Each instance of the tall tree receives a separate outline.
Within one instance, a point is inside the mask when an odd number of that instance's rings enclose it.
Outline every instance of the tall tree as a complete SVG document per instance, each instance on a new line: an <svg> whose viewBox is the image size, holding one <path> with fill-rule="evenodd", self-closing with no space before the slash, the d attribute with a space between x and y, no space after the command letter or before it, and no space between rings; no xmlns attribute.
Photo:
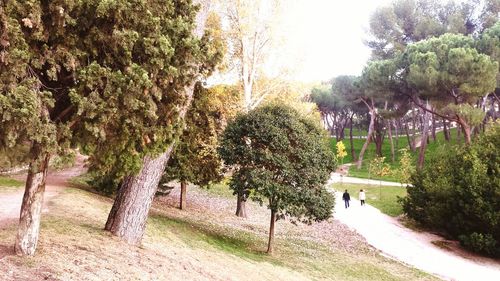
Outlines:
<svg viewBox="0 0 500 281"><path fill-rule="evenodd" d="M433 38L410 45L406 50L402 58L402 65L405 70L401 72L410 90L413 101L423 109L436 115L451 121L457 122L461 127L467 143L471 143L471 126L476 125L483 120L484 115L480 109L473 107L481 97L491 92L495 89L498 70L498 63L491 60L489 56L479 53L474 47L475 43L472 38L461 35L446 34L437 38ZM414 98L417 97L423 101L429 101L434 109L430 109Z"/></svg>
<svg viewBox="0 0 500 281"><path fill-rule="evenodd" d="M286 217L309 223L326 219L330 217L334 203L333 195L326 190L325 184L335 167L334 155L328 146L328 142L322 130L311 120L303 117L290 107L277 105L273 106L262 106L244 115L240 115L234 122L230 123L224 132L219 150L222 157L227 164L232 165L235 169L230 185L233 190L237 191L241 189L251 190L250 196L262 205L265 201L271 212L269 237L267 253L273 253L273 247L275 222Z"/></svg>
<svg viewBox="0 0 500 281"><path fill-rule="evenodd" d="M106 150L94 155L109 156L110 162L106 161L103 163L114 163L135 168L136 173L129 173L123 179L104 228L131 244L139 244L142 239L148 214L161 177L175 144L175 136L183 126L182 121L192 101L194 86L199 78L213 69L215 63L220 60L220 52L211 44L210 33L203 35L210 2L203 2L201 6L202 10L195 19L196 12L191 2L186 0L186 6L173 6L165 5L156 11L169 23L173 23L175 27L180 28L185 32L181 37L175 38L174 42L183 42L188 44L188 48L179 48L181 55L172 57L176 61L190 67L184 70L173 68L164 69L169 75L176 74L180 76L178 81L170 79L161 79L160 82L174 87L160 92L164 97L160 101L170 105L175 105L170 101L178 99L182 102L173 107L157 107L158 115L162 117L152 122L142 123L147 133L137 134L132 131L136 141L150 148L146 151L132 151L126 154L118 153L112 149L121 149L119 145L110 150ZM185 15L173 17L180 21L186 20L186 23L177 23L168 18L170 15L161 9L173 8L175 12ZM122 133L115 137L128 149L130 143ZM127 159L113 158L117 155L125 155L139 161L131 161ZM161 133L165 133L166 137L161 139ZM190 50L198 50L194 53L186 52ZM103 139L104 143L108 143L109 139ZM103 146L95 146L98 150ZM133 169L124 169L125 172ZM197 46L197 42L203 43ZM119 129L123 129L123 125Z"/></svg>
<svg viewBox="0 0 500 281"><path fill-rule="evenodd" d="M12 68L18 71L2 71L2 138L9 145L15 142L31 141L30 166L21 212L16 248L18 254L33 254L37 244L44 187L50 157L68 148L71 140L74 144L83 144L83 150L92 154L94 161L107 172L116 168L129 174L140 170L143 155L155 155L169 149L190 98L189 89L198 75L210 72L215 61L220 60L220 54L208 35L202 40L194 34L196 7L189 0L158 1L133 1L120 1L104 2L92 0L74 2L69 0L56 2L18 1L2 1L2 69ZM146 201L136 201L136 209L118 218L113 222L125 220L138 228L126 229L136 235L134 242L140 241L145 221L139 222L132 220L148 212L147 196L135 196ZM150 191L137 179L137 194L143 195ZM143 176L139 179L158 183L162 166L156 179ZM122 193L117 199L129 202L126 190L121 189ZM197 32L201 36L204 26L199 24ZM20 118L15 126L12 116ZM155 159L148 158L145 162L152 163Z"/></svg>
<svg viewBox="0 0 500 281"><path fill-rule="evenodd" d="M223 179L223 167L222 162L216 150L218 145L218 139L226 125L228 120L233 118L240 109L239 104L239 92L237 88L229 86L217 86L213 88L207 89L198 84L195 89L192 105L186 114L185 123L185 128L176 145L160 182L160 189L162 184L174 180L180 181L181 188L180 197L180 209L186 209L187 183L191 183L201 186L206 186L214 182L218 182Z"/></svg>
<svg viewBox="0 0 500 281"><path fill-rule="evenodd" d="M379 7L371 16L370 21L369 38L366 43L372 50L373 58L380 59L394 58L398 53L402 53L409 44L447 33L455 33L467 35L476 35L480 33L485 29L493 25L498 19L498 14L500 11L500 2L497 0L469 0L458 3L454 1L444 2L425 0L396 0L387 5Z"/></svg>

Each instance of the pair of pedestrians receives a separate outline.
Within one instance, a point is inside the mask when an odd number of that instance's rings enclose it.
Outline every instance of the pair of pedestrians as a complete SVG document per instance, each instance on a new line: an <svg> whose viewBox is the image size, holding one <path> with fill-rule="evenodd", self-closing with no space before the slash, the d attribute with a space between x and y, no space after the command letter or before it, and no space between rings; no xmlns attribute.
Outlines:
<svg viewBox="0 0 500 281"><path fill-rule="evenodd" d="M346 189L344 193L343 192L343 197L342 197L345 203L345 208L349 208L350 195ZM362 188L359 193L359 199L361 203L361 206L364 206L365 204L366 197L365 193Z"/></svg>

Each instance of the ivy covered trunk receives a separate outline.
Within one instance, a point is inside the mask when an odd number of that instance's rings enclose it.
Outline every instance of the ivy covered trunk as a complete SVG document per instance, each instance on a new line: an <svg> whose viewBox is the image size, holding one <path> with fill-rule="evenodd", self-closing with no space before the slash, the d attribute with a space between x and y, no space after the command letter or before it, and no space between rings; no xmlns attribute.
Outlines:
<svg viewBox="0 0 500 281"><path fill-rule="evenodd" d="M41 146L34 144L31 152L34 157L31 162L29 167L21 209L18 230L15 243L15 252L19 255L33 255L35 252L39 236L43 198L48 168L49 154L41 152Z"/></svg>
<svg viewBox="0 0 500 281"><path fill-rule="evenodd" d="M185 181L181 181L181 185L180 200L180 209L183 210L186 208L186 199L187 185Z"/></svg>
<svg viewBox="0 0 500 281"><path fill-rule="evenodd" d="M274 238L274 234L276 218L276 212L273 210L271 210L270 226L268 244L267 253L272 253L273 251Z"/></svg>
<svg viewBox="0 0 500 281"><path fill-rule="evenodd" d="M143 167L137 176L129 176L124 179L118 191L112 208L110 212L104 229L126 241L127 243L135 245L140 244L143 236L149 211L163 171L170 156L173 146L173 144L167 151L155 158L145 157L143 161Z"/></svg>
<svg viewBox="0 0 500 281"><path fill-rule="evenodd" d="M247 217L246 208L246 200L244 195L238 195L237 197L237 201L236 216L245 218Z"/></svg>

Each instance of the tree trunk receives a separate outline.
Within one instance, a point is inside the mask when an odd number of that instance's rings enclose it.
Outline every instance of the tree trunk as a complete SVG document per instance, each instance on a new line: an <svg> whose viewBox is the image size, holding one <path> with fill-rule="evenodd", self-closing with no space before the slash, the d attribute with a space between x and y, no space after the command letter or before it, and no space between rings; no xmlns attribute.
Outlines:
<svg viewBox="0 0 500 281"><path fill-rule="evenodd" d="M411 151L414 151L415 150L413 144L413 143L410 136L408 122L405 122L405 127L404 125L406 135L407 137L408 144L409 146Z"/></svg>
<svg viewBox="0 0 500 281"><path fill-rule="evenodd" d="M267 253L270 254L273 252L274 237L274 233L276 217L276 212L273 210L271 210L270 226L269 235L268 246Z"/></svg>
<svg viewBox="0 0 500 281"><path fill-rule="evenodd" d="M434 115L430 116L432 117L432 136L434 143L436 140L436 119L435 121L436 117Z"/></svg>
<svg viewBox="0 0 500 281"><path fill-rule="evenodd" d="M246 200L244 195L238 195L237 198L237 206L235 215L239 217L246 218L247 218L246 207Z"/></svg>
<svg viewBox="0 0 500 281"><path fill-rule="evenodd" d="M171 153L173 145L168 151L155 158L144 157L142 169L137 176L129 176L124 179L119 189L105 226L105 230L109 231L113 234L121 238L130 244L136 245L140 244L144 232L149 211L161 177Z"/></svg>
<svg viewBox="0 0 500 281"><path fill-rule="evenodd" d="M353 138L353 118L351 115L350 122L350 129L349 133L350 141L350 148L353 161L356 161L356 155L354 147Z"/></svg>
<svg viewBox="0 0 500 281"><path fill-rule="evenodd" d="M443 119L443 132L445 140L448 142L450 141L450 132L447 125L447 120Z"/></svg>
<svg viewBox="0 0 500 281"><path fill-rule="evenodd" d="M145 157L143 161L143 165L139 173L133 176L127 176L122 182L109 215L104 229L107 230L131 244L135 245L140 243L144 232L148 214L160 180L174 146L175 141L166 148L165 152L154 158L149 157ZM207 19L210 6L210 1L195 0L194 3L201 5L201 9L196 18L196 27L193 33L199 38L203 36L206 19ZM191 84L184 87L184 92L186 96L186 103L180 108L178 121L181 123L191 103L196 82L194 79Z"/></svg>
<svg viewBox="0 0 500 281"><path fill-rule="evenodd" d="M21 207L19 223L15 244L15 251L17 255L33 255L35 252L39 236L43 198L48 168L49 156L48 154L41 152L41 148L38 144L34 144L31 152L34 157L31 162L29 168Z"/></svg>
<svg viewBox="0 0 500 281"><path fill-rule="evenodd" d="M394 125L396 138L395 136L395 151L398 152L399 150L399 120L395 120Z"/></svg>
<svg viewBox="0 0 500 281"><path fill-rule="evenodd" d="M457 121L460 125L464 134L465 143L467 144L471 144L471 128L469 124L463 119L460 117L458 117L458 121ZM457 131L460 131L458 128L457 129Z"/></svg>
<svg viewBox="0 0 500 281"><path fill-rule="evenodd" d="M388 134L390 143L391 151L391 157L393 163L395 160L395 153L393 140L392 133L392 120L388 120L387 122L388 130Z"/></svg>
<svg viewBox="0 0 500 281"><path fill-rule="evenodd" d="M426 111L424 111L423 116L423 125L420 144L419 155L417 168L422 169L424 164L425 158L425 153L427 144L429 125L429 113ZM430 109L429 103L427 101L426 108Z"/></svg>
<svg viewBox="0 0 500 281"><path fill-rule="evenodd" d="M376 113L374 109L371 109L370 112L370 122L367 137L365 142L360 152L357 164L357 168L359 169L361 168L364 155L365 152L370 142L370 140L374 130L374 126L376 115Z"/></svg>
<svg viewBox="0 0 500 281"><path fill-rule="evenodd" d="M181 185L180 200L180 209L183 210L186 208L186 197L187 185L185 181L181 181Z"/></svg>

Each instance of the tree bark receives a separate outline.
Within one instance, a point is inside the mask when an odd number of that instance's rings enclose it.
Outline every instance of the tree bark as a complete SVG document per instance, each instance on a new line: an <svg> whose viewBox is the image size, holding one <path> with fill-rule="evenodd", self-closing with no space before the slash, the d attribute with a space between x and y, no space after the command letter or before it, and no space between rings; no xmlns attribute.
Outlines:
<svg viewBox="0 0 500 281"><path fill-rule="evenodd" d="M425 111L423 113L423 125L420 144L419 155L417 168L422 169L424 165L425 157L425 153L427 144L429 125L429 112ZM426 107L430 109L427 101Z"/></svg>
<svg viewBox="0 0 500 281"><path fill-rule="evenodd" d="M465 143L467 144L471 144L471 128L469 124L462 118L458 116L458 121L457 121L460 125L464 134ZM460 131L458 128L457 129L457 131Z"/></svg>
<svg viewBox="0 0 500 281"><path fill-rule="evenodd" d="M48 169L49 155L45 153L41 152L41 148L38 144L34 144L31 152L34 157L31 162L29 167L21 209L18 230L15 243L15 251L17 255L33 255L35 252L39 236L41 215L46 180Z"/></svg>
<svg viewBox="0 0 500 281"><path fill-rule="evenodd" d="M371 109L370 112L370 122L367 137L365 142L359 154L358 162L357 163L357 168L359 169L361 168L364 155L365 152L370 142L370 140L374 130L375 119L376 117L376 113L374 109Z"/></svg>
<svg viewBox="0 0 500 281"><path fill-rule="evenodd" d="M395 160L395 153L393 140L392 133L392 120L388 120L387 123L388 131L388 135L390 143L391 151L391 159L393 163Z"/></svg>
<svg viewBox="0 0 500 281"><path fill-rule="evenodd" d="M410 148L411 151L415 151L414 146L409 133L409 129L408 122L405 122L404 129L405 127L405 131L407 138L408 144Z"/></svg>
<svg viewBox="0 0 500 281"><path fill-rule="evenodd" d="M274 236L275 225L276 217L276 212L273 210L271 210L270 226L269 235L268 246L267 253L270 254L273 252Z"/></svg>
<svg viewBox="0 0 500 281"><path fill-rule="evenodd" d="M436 122L435 118L437 118L433 115L431 116L432 120L432 136L434 143L436 140Z"/></svg>
<svg viewBox="0 0 500 281"><path fill-rule="evenodd" d="M181 181L180 187L181 185L180 200L180 209L183 210L185 209L187 205L186 204L187 197L186 196L187 189L187 185L185 181Z"/></svg>
<svg viewBox="0 0 500 281"><path fill-rule="evenodd" d="M447 120L445 119L443 119L443 132L445 140L448 142L450 141L450 132L447 125Z"/></svg>
<svg viewBox="0 0 500 281"><path fill-rule="evenodd" d="M105 230L109 231L113 234L121 238L130 244L137 245L141 242L144 232L149 211L160 180L160 179L170 155L173 146L171 146L168 151L155 158L144 157L142 169L137 176L129 176L124 179L119 189L105 226Z"/></svg>
<svg viewBox="0 0 500 281"><path fill-rule="evenodd" d="M165 152L155 157L145 157L140 172L136 175L127 176L122 182L104 228L129 243L136 245L140 243L145 229L148 214L162 174L165 168L176 141L168 146ZM196 26L194 33L199 39L203 36L206 19L207 19L211 1L195 0L194 3L201 4L201 9L198 13L196 20ZM181 123L191 103L196 82L195 80L184 88L184 92L186 95L186 103L180 108L178 121Z"/></svg>
<svg viewBox="0 0 500 281"><path fill-rule="evenodd" d="M350 129L349 133L350 143L350 148L353 161L356 161L356 155L354 147L353 138L353 117L351 114L350 123Z"/></svg>
<svg viewBox="0 0 500 281"><path fill-rule="evenodd" d="M246 200L244 196L245 195L238 195L237 198L237 206L235 215L239 217L246 218L247 218L246 207Z"/></svg>

